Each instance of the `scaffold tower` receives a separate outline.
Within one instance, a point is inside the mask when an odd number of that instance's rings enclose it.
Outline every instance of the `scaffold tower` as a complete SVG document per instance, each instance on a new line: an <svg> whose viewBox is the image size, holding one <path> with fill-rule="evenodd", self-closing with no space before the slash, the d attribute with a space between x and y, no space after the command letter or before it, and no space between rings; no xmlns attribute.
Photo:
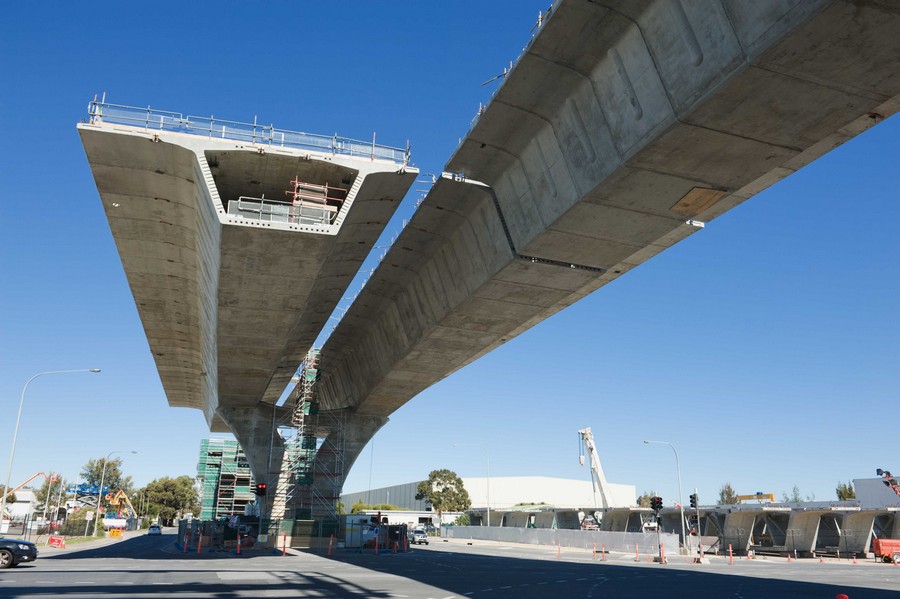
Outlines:
<svg viewBox="0 0 900 599"><path fill-rule="evenodd" d="M275 496L273 512L283 513L285 518L335 520L337 515L337 505L343 480L343 415L341 411L321 412L318 400L317 386L321 373L319 366L319 351L314 349L309 351L300 369L291 416L290 426L294 429L294 433L285 443L283 466Z"/></svg>

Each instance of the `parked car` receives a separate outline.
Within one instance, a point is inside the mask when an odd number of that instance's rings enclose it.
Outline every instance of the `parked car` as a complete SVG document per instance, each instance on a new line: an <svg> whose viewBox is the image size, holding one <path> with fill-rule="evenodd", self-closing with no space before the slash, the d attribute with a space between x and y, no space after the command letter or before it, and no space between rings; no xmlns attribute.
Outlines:
<svg viewBox="0 0 900 599"><path fill-rule="evenodd" d="M148 530L147 534L150 535L161 535L161 527L157 524L151 524Z"/></svg>
<svg viewBox="0 0 900 599"><path fill-rule="evenodd" d="M0 569L10 568L18 565L19 563L35 561L38 554L35 544L30 542L14 539L0 538Z"/></svg>
<svg viewBox="0 0 900 599"><path fill-rule="evenodd" d="M424 544L428 545L429 543L427 534L424 529L417 529L413 531L413 536L411 542L415 544Z"/></svg>

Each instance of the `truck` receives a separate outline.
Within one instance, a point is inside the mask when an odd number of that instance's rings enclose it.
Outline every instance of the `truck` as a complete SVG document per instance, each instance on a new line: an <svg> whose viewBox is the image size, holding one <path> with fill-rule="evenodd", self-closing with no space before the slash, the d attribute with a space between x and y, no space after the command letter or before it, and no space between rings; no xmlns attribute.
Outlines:
<svg viewBox="0 0 900 599"><path fill-rule="evenodd" d="M876 559L881 558L884 562L889 563L893 562L895 564L900 565L900 539L892 539L876 538L873 542L873 549Z"/></svg>

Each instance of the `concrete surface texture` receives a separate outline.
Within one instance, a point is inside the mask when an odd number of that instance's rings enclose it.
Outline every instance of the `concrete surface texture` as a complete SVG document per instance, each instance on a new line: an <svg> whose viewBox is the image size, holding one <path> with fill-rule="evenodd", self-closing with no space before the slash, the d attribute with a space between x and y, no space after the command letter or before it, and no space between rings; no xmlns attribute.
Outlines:
<svg viewBox="0 0 900 599"><path fill-rule="evenodd" d="M699 223L711 220L897 111L900 91L900 14L893 4L847 2L640 2L564 0L555 3L547 19L446 166L450 174L440 179L323 348L321 395L324 406L349 409L352 418L384 418L424 389L695 232Z"/></svg>
<svg viewBox="0 0 900 599"><path fill-rule="evenodd" d="M447 164L437 183L322 349L320 399L324 410L343 410L344 469L348 471L364 445L393 412L419 392L686 237L711 220L896 112L900 102L900 7L890 3L841 0L781 1L559 0ZM202 408L215 431L227 424L237 434L259 478L269 450L266 417L366 253L415 175L391 165L335 157L328 163L300 152L276 155L249 144L131 131L99 123L81 126L82 139L171 405ZM329 236L236 221L222 205L236 195L277 194L297 172L319 177L367 175L339 231Z"/></svg>
<svg viewBox="0 0 900 599"><path fill-rule="evenodd" d="M286 148L271 151L239 142L125 127L98 119L78 127L170 406L201 408L213 430L237 430L245 423L252 424L240 410L264 415L265 446L268 450L273 407L416 175L416 169L370 159L324 155ZM283 201L294 177L316 183L342 186L349 192L333 224L319 227L250 219L229 212L229 203L242 196L265 197Z"/></svg>

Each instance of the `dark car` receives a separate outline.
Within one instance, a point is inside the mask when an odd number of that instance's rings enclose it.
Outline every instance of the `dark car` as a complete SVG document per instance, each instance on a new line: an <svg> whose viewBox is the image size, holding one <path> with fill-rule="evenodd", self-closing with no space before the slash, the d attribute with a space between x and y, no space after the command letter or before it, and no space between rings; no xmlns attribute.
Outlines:
<svg viewBox="0 0 900 599"><path fill-rule="evenodd" d="M34 543L14 539L0 538L0 569L10 568L18 565L19 563L35 561L38 553Z"/></svg>

